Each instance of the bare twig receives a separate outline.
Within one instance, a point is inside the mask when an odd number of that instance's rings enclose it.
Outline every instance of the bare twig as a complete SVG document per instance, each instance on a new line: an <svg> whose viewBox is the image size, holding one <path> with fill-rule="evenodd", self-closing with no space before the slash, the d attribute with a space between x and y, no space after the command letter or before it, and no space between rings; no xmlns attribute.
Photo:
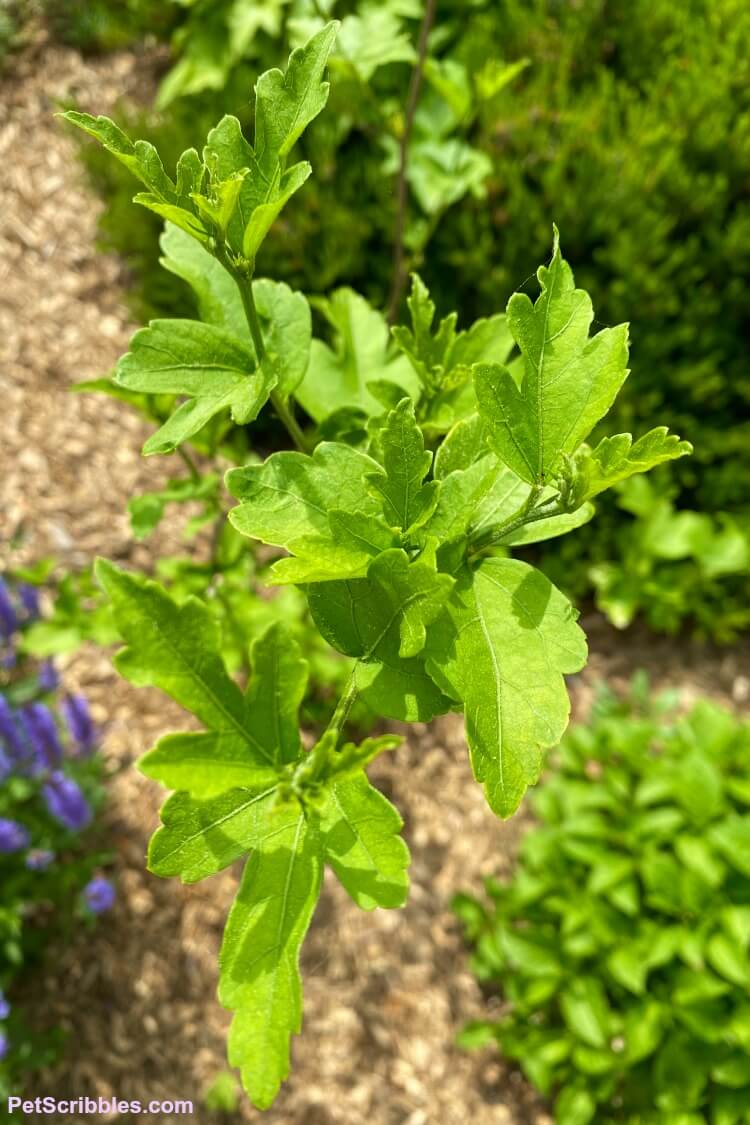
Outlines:
<svg viewBox="0 0 750 1125"><path fill-rule="evenodd" d="M406 279L404 264L404 244L408 195L407 172L408 152L419 96L427 53L428 38L435 18L436 0L426 0L425 9L417 47L417 60L412 71L407 98L404 126L400 142L398 175L397 180L397 207L393 254L393 269L392 284L387 313L388 324L392 324L397 315Z"/></svg>

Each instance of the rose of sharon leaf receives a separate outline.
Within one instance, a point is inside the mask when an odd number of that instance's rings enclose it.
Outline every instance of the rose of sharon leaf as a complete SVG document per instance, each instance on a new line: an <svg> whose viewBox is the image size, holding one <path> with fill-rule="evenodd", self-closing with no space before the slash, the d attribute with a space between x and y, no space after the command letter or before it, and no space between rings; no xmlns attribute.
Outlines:
<svg viewBox="0 0 750 1125"><path fill-rule="evenodd" d="M429 630L427 668L448 694L463 701L468 742L475 776L484 786L489 804L501 817L514 813L527 786L538 780L542 750L555 744L566 726L570 707L563 675L578 671L586 661L586 641L569 603L544 575L519 560L491 558L461 575L443 612Z"/></svg>
<svg viewBox="0 0 750 1125"><path fill-rule="evenodd" d="M588 336L594 312L587 292L575 288L572 272L561 256L556 229L552 262L537 272L542 291L534 305L525 294L517 293L510 298L507 310L508 324L524 358L519 384L507 367L479 364L475 369L476 393L489 444L502 461L525 481L536 486L551 482L560 468L563 455L573 453L609 409L627 375L628 340L626 324Z"/></svg>

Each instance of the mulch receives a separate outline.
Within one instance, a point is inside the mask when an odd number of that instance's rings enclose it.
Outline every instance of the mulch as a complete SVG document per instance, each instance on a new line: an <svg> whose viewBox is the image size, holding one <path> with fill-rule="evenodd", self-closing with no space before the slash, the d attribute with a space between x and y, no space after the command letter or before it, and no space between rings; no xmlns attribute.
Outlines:
<svg viewBox="0 0 750 1125"><path fill-rule="evenodd" d="M149 57L124 54L90 60L40 39L0 82L0 390L3 406L0 481L3 567L53 554L66 564L82 565L97 553L147 569L158 556L184 549L179 527L168 520L146 544L133 544L124 511L129 496L159 486L169 473L169 462L139 456L146 429L126 407L100 396L69 394L70 384L108 371L133 332L123 298L125 280L119 262L95 249L98 204L85 188L73 141L52 112L71 97L90 112L107 112L122 94L135 94L149 83ZM527 813L501 824L489 811L469 769L460 721L449 718L410 730L402 748L376 762L370 775L401 810L412 857L410 902L402 911L361 913L329 877L304 950L305 1012L303 1035L294 1042L292 1075L273 1109L263 1116L244 1103L233 1119L297 1125L550 1125L552 1117L521 1077L489 1050L467 1055L452 1044L461 1024L492 1009L471 974L449 903L453 893L509 871ZM207 1083L225 1067L226 1016L215 999L216 959L224 920L239 874L233 869L192 888L156 879L144 871L145 845L157 822L162 793L131 767L159 735L184 723L184 717L155 692L130 688L113 673L108 654L89 647L63 662L65 682L86 692L106 733L104 753L112 773L104 838L114 852L118 903L96 929L50 955L44 972L27 987L30 1019L40 1027L62 1024L70 1036L65 1058L34 1081L34 1093L152 1099L190 1098L199 1122L212 1120L200 1097ZM622 686L636 667L647 666L656 683L679 686L686 700L705 692L746 709L750 692L750 654L746 646L727 653L631 631L623 637L594 615L585 621L593 651L588 669L571 684L575 714L585 714L597 678Z"/></svg>

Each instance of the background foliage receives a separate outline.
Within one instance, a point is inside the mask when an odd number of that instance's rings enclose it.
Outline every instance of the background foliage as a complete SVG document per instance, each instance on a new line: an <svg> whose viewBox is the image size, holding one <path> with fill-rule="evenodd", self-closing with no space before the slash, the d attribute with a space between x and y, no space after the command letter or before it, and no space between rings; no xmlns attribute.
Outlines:
<svg viewBox="0 0 750 1125"><path fill-rule="evenodd" d="M733 1124L745 1120L750 1097L750 1025L748 949L750 942L749 787L747 777L750 727L710 701L701 701L681 720L668 717L669 698L651 701L642 682L625 704L603 691L590 725L574 728L563 738L556 769L533 795L532 805L541 823L524 838L519 866L509 885L488 881L485 901L459 895L454 904L474 948L473 968L488 989L500 988L505 1003L499 1020L467 1026L462 1037L467 1046L495 1040L543 1093L554 1095L557 1125L585 1125L589 1122L672 1125Z"/></svg>

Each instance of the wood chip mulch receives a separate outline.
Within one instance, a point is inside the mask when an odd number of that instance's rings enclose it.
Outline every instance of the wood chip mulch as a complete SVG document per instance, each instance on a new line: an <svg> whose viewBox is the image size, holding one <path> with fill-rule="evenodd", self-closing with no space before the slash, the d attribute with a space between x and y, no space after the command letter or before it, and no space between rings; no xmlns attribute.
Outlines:
<svg viewBox="0 0 750 1125"><path fill-rule="evenodd" d="M90 112L107 112L120 95L133 94L149 81L148 60L124 54L93 61L42 41L18 60L0 85L0 385L3 413L0 452L1 567L51 554L77 566L100 554L147 568L154 557L185 548L169 519L145 547L133 545L124 510L129 495L160 486L170 465L138 453L147 430L126 407L103 396L69 394L70 384L105 373L124 349L132 329L124 304L121 266L94 248L98 203L89 195L75 157L75 144L52 112L71 97ZM452 1045L459 1027L489 1010L471 973L448 902L457 889L479 887L482 875L507 873L527 816L502 824L490 814L468 765L459 721L448 719L412 730L401 748L372 769L373 780L398 804L413 857L411 897L405 910L363 914L328 877L304 952L305 1010L303 1035L294 1042L292 1075L273 1109L263 1116L244 1103L232 1120L302 1125L551 1125L552 1118L524 1081L489 1050L467 1055ZM223 922L238 879L234 869L191 889L147 875L143 864L147 840L156 825L162 793L131 767L137 756L184 719L154 691L136 691L115 676L106 653L87 649L66 661L65 680L87 693L106 732L105 756L113 771L105 838L116 854L117 907L97 928L50 956L44 973L29 986L30 1017L41 1027L62 1023L70 1035L65 1059L34 1081L34 1093L193 1100L195 1121L212 1120L200 1097L205 1086L225 1065L226 1015L215 1000L216 960ZM597 675L623 682L635 667L648 664L657 679L745 704L750 690L750 657L746 649L727 655L645 638L620 638L597 618L591 620L593 655L589 670L573 684L576 708L585 711Z"/></svg>

